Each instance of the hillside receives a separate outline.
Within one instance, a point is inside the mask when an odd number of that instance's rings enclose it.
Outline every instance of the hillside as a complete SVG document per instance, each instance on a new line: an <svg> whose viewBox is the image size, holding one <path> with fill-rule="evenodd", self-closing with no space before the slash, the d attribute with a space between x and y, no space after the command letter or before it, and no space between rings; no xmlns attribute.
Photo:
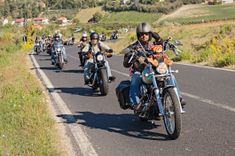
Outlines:
<svg viewBox="0 0 235 156"><path fill-rule="evenodd" d="M92 8L83 9L80 11L78 13L75 17L76 18L80 21L79 22L83 23L87 23L90 18L92 18L93 15L97 12L98 12L104 15L105 13L102 9L102 7L96 7Z"/></svg>
<svg viewBox="0 0 235 156"><path fill-rule="evenodd" d="M185 24L196 23L200 23L213 21L224 20L235 19L235 4L233 3L234 4L218 5L207 5L203 4L191 5L186 5L184 6L172 13L164 16L157 21L157 23L162 23L166 22L173 23Z"/></svg>

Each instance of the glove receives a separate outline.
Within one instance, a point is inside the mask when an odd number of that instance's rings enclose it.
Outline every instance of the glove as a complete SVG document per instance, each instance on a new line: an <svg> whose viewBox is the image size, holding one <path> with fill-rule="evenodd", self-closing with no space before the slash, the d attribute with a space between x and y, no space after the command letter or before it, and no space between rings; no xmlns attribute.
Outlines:
<svg viewBox="0 0 235 156"><path fill-rule="evenodd" d="M88 52L87 55L88 60L89 59L93 59L93 56L91 52Z"/></svg>
<svg viewBox="0 0 235 156"><path fill-rule="evenodd" d="M142 64L145 63L145 58L142 56L138 57L137 59L141 65Z"/></svg>
<svg viewBox="0 0 235 156"><path fill-rule="evenodd" d="M113 49L110 49L106 52L110 53L113 53Z"/></svg>

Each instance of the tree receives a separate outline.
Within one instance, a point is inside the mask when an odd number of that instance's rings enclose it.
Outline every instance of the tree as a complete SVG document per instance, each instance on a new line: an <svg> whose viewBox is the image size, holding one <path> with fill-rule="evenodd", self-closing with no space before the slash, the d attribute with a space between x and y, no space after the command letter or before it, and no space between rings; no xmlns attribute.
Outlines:
<svg viewBox="0 0 235 156"><path fill-rule="evenodd" d="M102 19L103 15L101 13L97 12L93 15L93 20L97 22L98 22Z"/></svg>

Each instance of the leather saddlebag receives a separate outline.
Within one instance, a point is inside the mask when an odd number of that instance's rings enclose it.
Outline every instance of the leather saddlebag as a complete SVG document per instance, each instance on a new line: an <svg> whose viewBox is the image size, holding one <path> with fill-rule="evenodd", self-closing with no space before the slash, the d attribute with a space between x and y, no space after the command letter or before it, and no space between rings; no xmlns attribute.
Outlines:
<svg viewBox="0 0 235 156"><path fill-rule="evenodd" d="M116 88L116 95L117 97L121 108L125 110L126 109L130 107L129 104L129 91L131 82L128 80L124 80L126 81L121 81L119 85Z"/></svg>

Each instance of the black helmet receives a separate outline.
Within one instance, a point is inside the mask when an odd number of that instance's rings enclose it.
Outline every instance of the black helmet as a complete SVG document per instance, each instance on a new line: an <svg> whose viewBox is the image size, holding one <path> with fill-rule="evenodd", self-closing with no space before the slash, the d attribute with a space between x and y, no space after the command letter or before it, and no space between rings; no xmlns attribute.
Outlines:
<svg viewBox="0 0 235 156"><path fill-rule="evenodd" d="M91 39L95 39L99 40L99 34L95 32L92 32L90 35L90 39L93 40Z"/></svg>
<svg viewBox="0 0 235 156"><path fill-rule="evenodd" d="M150 33L152 28L151 27L149 23L144 23L146 22L139 24L136 29L136 34L138 39L139 39L142 33Z"/></svg>

